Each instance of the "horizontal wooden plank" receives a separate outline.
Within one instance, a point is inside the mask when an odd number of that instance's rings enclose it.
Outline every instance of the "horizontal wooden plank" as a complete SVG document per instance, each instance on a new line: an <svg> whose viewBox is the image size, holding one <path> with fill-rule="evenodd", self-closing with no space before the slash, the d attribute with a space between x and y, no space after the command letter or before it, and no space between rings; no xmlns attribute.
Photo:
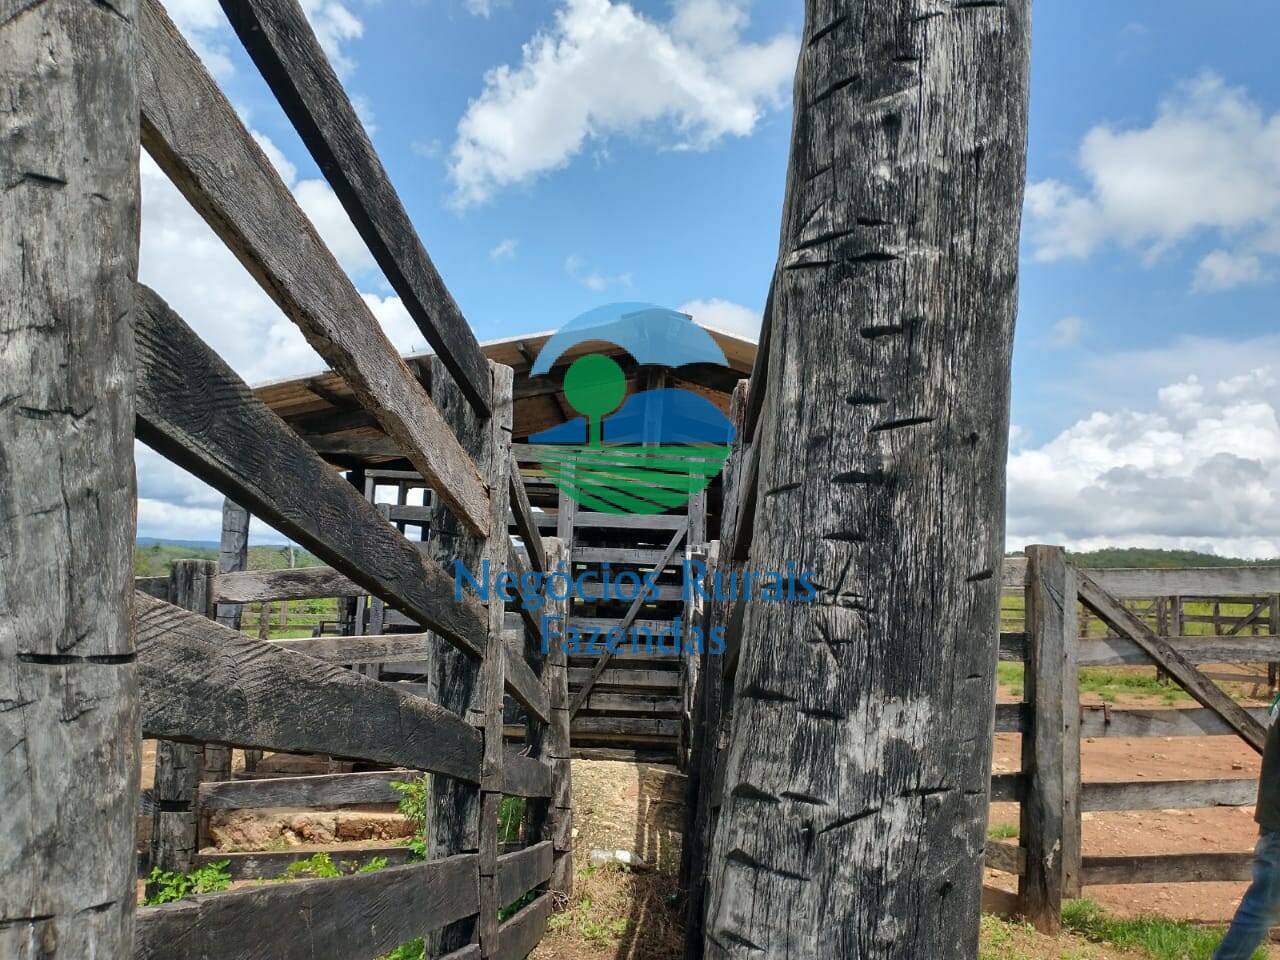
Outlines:
<svg viewBox="0 0 1280 960"><path fill-rule="evenodd" d="M636 594L644 594L645 602L674 601L683 600L685 590L683 584L655 584L647 588L642 584L638 586L629 582L620 587L616 583L610 586L607 593L607 602L620 603L632 603ZM596 582L584 582L578 595L581 599L589 601L598 601L606 599L606 591L604 585Z"/></svg>
<svg viewBox="0 0 1280 960"><path fill-rule="evenodd" d="M319 459L157 295L139 284L135 313L137 356L137 436L164 456L182 466L373 593L416 617L471 656L479 656L487 637L487 615L479 601L470 595L455 600L453 580L439 564L429 562L350 485Z"/></svg>
<svg viewBox="0 0 1280 960"><path fill-rule="evenodd" d="M571 727L571 737L607 734L659 737L677 736L679 731L679 720L638 717L579 716L573 720Z"/></svg>
<svg viewBox="0 0 1280 960"><path fill-rule="evenodd" d="M404 522L411 525L421 525L428 524L432 518L432 512L434 508L430 506L386 504L387 520L394 522Z"/></svg>
<svg viewBox="0 0 1280 960"><path fill-rule="evenodd" d="M514 902L526 893L550 878L553 866L554 852L552 841L547 840L514 852L499 856L497 860L497 903L504 907Z"/></svg>
<svg viewBox="0 0 1280 960"><path fill-rule="evenodd" d="M584 704L583 711L601 711L617 713L678 714L683 705L678 697L665 697L641 694L612 692L593 689Z"/></svg>
<svg viewBox="0 0 1280 960"><path fill-rule="evenodd" d="M510 506L515 526L525 546L529 567L536 572L546 572L546 563L545 552L538 526L514 453L511 452L508 477L510 492Z"/></svg>
<svg viewBox="0 0 1280 960"><path fill-rule="evenodd" d="M142 63L139 74L143 145L183 195L334 370L342 376L361 405L373 415L459 519L477 536L488 535L489 493L474 464L422 386L389 341L372 312L217 85L156 0L146 0L141 6Z"/></svg>
<svg viewBox="0 0 1280 960"><path fill-rule="evenodd" d="M360 804L385 804L398 802L400 794L390 785L394 782L412 782L422 775L419 771L401 770L228 781L203 782L199 786L199 803L204 810L255 809L278 807L299 807L324 808Z"/></svg>
<svg viewBox="0 0 1280 960"><path fill-rule="evenodd" d="M1141 781L1107 783L1095 782L1082 785L1081 810L1094 812L1120 810L1191 809L1221 806L1248 806L1254 804L1258 793L1258 782L1250 777L1225 779Z"/></svg>
<svg viewBox="0 0 1280 960"><path fill-rule="evenodd" d="M995 709L995 733L1021 733L1029 729L1030 705L1025 703L1006 703L997 705Z"/></svg>
<svg viewBox="0 0 1280 960"><path fill-rule="evenodd" d="M454 714L422 698L404 696L390 686L247 636L199 615L140 594L134 594L134 618L143 709L143 735L174 740L303 753L330 754L432 771L474 783L479 782L482 747L480 733Z"/></svg>
<svg viewBox="0 0 1280 960"><path fill-rule="evenodd" d="M1135 708L1113 708L1109 707L1084 707L1082 711L1081 736L1086 738L1107 736L1118 737L1141 737L1216 736L1235 735L1235 731L1212 711L1205 708L1180 709L1176 708L1147 709ZM1265 723L1267 708L1247 708L1257 721Z"/></svg>
<svg viewBox="0 0 1280 960"><path fill-rule="evenodd" d="M1001 632L999 636L999 660L1009 662L1025 662L1027 658L1027 638L1024 632Z"/></svg>
<svg viewBox="0 0 1280 960"><path fill-rule="evenodd" d="M486 419L491 413L492 388L487 362L469 325L425 249L361 121L300 6L291 0L229 0L222 5L234 29L335 193L351 221L403 305L478 415Z"/></svg>
<svg viewBox="0 0 1280 960"><path fill-rule="evenodd" d="M287 650L331 663L342 664L394 664L398 662L428 660L440 646L440 641L430 633L353 636L329 636L270 641L276 645Z"/></svg>
<svg viewBox="0 0 1280 960"><path fill-rule="evenodd" d="M371 960L418 936L475 913L479 908L478 863L473 854L433 862L412 864L334 879L303 881L210 894L157 907L138 909L133 957L137 960L204 960L208 958L245 958L271 956L272 960L314 960L318 957L341 957L345 960Z"/></svg>
<svg viewBox="0 0 1280 960"><path fill-rule="evenodd" d="M687 525L687 515L648 515L614 514L585 511L580 511L575 514L574 523L575 530L590 529L623 529L665 531L673 531Z"/></svg>
<svg viewBox="0 0 1280 960"><path fill-rule="evenodd" d="M552 907L552 895L544 894L500 925L498 932L498 946L493 955L494 960L524 960L543 938Z"/></svg>
<svg viewBox="0 0 1280 960"><path fill-rule="evenodd" d="M158 576L156 577L138 577L133 581L135 590L157 599L168 600L169 576Z"/></svg>
<svg viewBox="0 0 1280 960"><path fill-rule="evenodd" d="M991 781L990 798L992 802L1020 802L1024 794L1025 788L1025 774L1019 772L1011 773L992 774Z"/></svg>
<svg viewBox="0 0 1280 960"><path fill-rule="evenodd" d="M1025 874L1026 868L1026 849L1016 844L989 840L985 844L985 864L986 868L1006 873L1021 875Z"/></svg>
<svg viewBox="0 0 1280 960"><path fill-rule="evenodd" d="M209 864L226 862L226 870L233 880L267 880L286 876L291 864L312 858L320 851L313 849L298 850L200 853L195 857L194 866L198 868ZM328 850L332 860L345 872L351 872L376 860L386 860L389 866L399 866L413 862L413 851L404 844L381 844L353 848Z"/></svg>
<svg viewBox="0 0 1280 960"><path fill-rule="evenodd" d="M573 550L573 559L575 563L609 563L621 566L632 565L651 568L664 556L664 550L657 548L594 547L578 546ZM675 557L667 566L674 567L683 562L684 557Z"/></svg>
<svg viewBox="0 0 1280 960"><path fill-rule="evenodd" d="M1255 663L1280 661L1280 636L1244 636L1224 637L1180 636L1163 638L1191 663ZM1131 665L1150 665L1153 661L1137 644L1126 638L1099 638L1080 641L1078 647L1078 661L1081 666Z"/></svg>
<svg viewBox="0 0 1280 960"><path fill-rule="evenodd" d="M1248 881L1252 875L1253 853L1237 853L1197 852L1176 854L1109 856L1083 856L1082 861L1082 881L1085 886L1121 884L1178 883L1217 881Z"/></svg>
<svg viewBox="0 0 1280 960"><path fill-rule="evenodd" d="M551 767L539 760L508 749L503 758L502 792L507 795L531 798L543 798L551 796L553 787Z"/></svg>
<svg viewBox="0 0 1280 960"><path fill-rule="evenodd" d="M578 617L570 617L569 622L570 627L582 633L584 641L590 638L591 630L598 634L601 638L611 630L620 630L626 618ZM673 621L657 619L636 619L630 624L635 636L643 637L645 632L655 637L664 633L671 635Z"/></svg>
<svg viewBox="0 0 1280 960"><path fill-rule="evenodd" d="M302 568L267 571L243 571L220 574L215 581L215 600L227 603L249 603L267 601L364 596L370 592L328 565Z"/></svg>
<svg viewBox="0 0 1280 960"><path fill-rule="evenodd" d="M676 671L632 670L611 669L603 672L598 679L593 690L603 687L654 688L664 690L679 688L679 675ZM568 672L568 681L571 688L575 688L588 679L592 671L585 668L570 668Z"/></svg>
<svg viewBox="0 0 1280 960"><path fill-rule="evenodd" d="M1004 558L1002 569L1002 590L1020 590L1027 585L1029 567L1025 556Z"/></svg>
<svg viewBox="0 0 1280 960"><path fill-rule="evenodd" d="M1150 598L1160 596L1202 596L1206 597L1257 596L1280 593L1280 566L1240 566L1169 569L1125 569L1117 568L1089 569L1084 571L1100 586L1112 595L1129 598Z"/></svg>

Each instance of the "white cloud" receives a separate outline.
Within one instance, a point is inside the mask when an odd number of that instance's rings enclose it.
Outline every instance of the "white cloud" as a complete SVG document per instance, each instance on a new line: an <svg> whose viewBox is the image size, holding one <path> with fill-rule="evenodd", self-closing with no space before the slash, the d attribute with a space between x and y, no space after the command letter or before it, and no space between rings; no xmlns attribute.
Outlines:
<svg viewBox="0 0 1280 960"><path fill-rule="evenodd" d="M502 240L490 250L488 255L490 260L496 262L501 260L514 258L518 247L518 240L511 238L506 238Z"/></svg>
<svg viewBox="0 0 1280 960"><path fill-rule="evenodd" d="M761 324L761 315L759 311L724 299L713 298L688 301L679 307L678 311L692 316L695 322L752 339L758 338Z"/></svg>
<svg viewBox="0 0 1280 960"><path fill-rule="evenodd" d="M589 269L581 257L575 255L571 255L566 258L565 269L568 274L587 288L595 292L602 292L612 286L631 287L634 278L630 272L609 276L602 274L598 269Z"/></svg>
<svg viewBox="0 0 1280 960"><path fill-rule="evenodd" d="M1280 367L1260 367L1214 382L1191 377L1159 389L1154 409L1091 413L1042 446L1021 445L1009 458L1008 544L1013 549L1032 542L1059 543L1078 550L1106 545L1192 548L1241 557L1280 556L1280 410L1275 399Z"/></svg>
<svg viewBox="0 0 1280 960"><path fill-rule="evenodd" d="M496 7L504 7L509 6L509 0L465 0L464 4L467 11L474 15L489 18Z"/></svg>
<svg viewBox="0 0 1280 960"><path fill-rule="evenodd" d="M344 44L363 35L363 23L345 6L336 0L301 0L301 4L321 46L337 74L342 77L349 75L355 68L355 60L344 50Z"/></svg>
<svg viewBox="0 0 1280 960"><path fill-rule="evenodd" d="M316 228L326 245L349 274L359 274L376 268L376 263L363 240L359 235L342 205L328 184L319 179L306 179L292 185L292 191L298 203Z"/></svg>
<svg viewBox="0 0 1280 960"><path fill-rule="evenodd" d="M1262 258L1280 254L1280 112L1268 114L1241 88L1228 86L1218 75L1207 72L1179 84L1159 103L1154 120L1146 127L1120 128L1101 124L1088 131L1079 148L1078 161L1086 185L1083 191L1052 178L1028 186L1026 202L1034 257L1043 261L1086 257L1109 241L1139 253L1149 264L1180 244L1208 238L1222 248L1201 260L1194 283L1197 290L1221 289L1262 278Z"/></svg>
<svg viewBox="0 0 1280 960"><path fill-rule="evenodd" d="M780 104L792 77L799 48L798 37L782 33L759 45L742 39L746 0L675 0L672 18L665 24L648 19L620 0L563 0L552 28L539 32L525 44L519 66L500 65L487 73L483 92L471 102L459 125L449 164L456 204L461 208L488 200L496 191L566 165L590 141L652 133L676 149L708 149L726 136L749 136L767 109Z"/></svg>
<svg viewBox="0 0 1280 960"><path fill-rule="evenodd" d="M1077 345L1080 341L1085 331L1085 321L1078 316L1069 315L1056 322L1051 330L1050 341L1053 346L1060 348L1065 348Z"/></svg>

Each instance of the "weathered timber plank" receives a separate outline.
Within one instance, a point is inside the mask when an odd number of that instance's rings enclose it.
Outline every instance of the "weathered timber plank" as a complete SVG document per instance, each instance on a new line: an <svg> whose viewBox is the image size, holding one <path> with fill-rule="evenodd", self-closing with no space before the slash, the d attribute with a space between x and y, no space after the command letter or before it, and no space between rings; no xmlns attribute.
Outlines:
<svg viewBox="0 0 1280 960"><path fill-rule="evenodd" d="M1213 711L1203 708L1184 709L1174 708L1151 709L1096 707L1083 708L1081 735L1085 737L1147 737L1204 736L1235 735L1235 731ZM1267 707L1248 708L1248 712L1260 723L1266 723Z"/></svg>
<svg viewBox="0 0 1280 960"><path fill-rule="evenodd" d="M391 664L404 661L417 662L428 660L439 644L431 634L390 634L384 635L332 636L270 641L280 648L330 663L345 664Z"/></svg>
<svg viewBox="0 0 1280 960"><path fill-rule="evenodd" d="M571 737L610 734L632 736L665 737L676 737L679 731L679 721L672 719L662 719L647 717L638 717L578 716L571 721Z"/></svg>
<svg viewBox="0 0 1280 960"><path fill-rule="evenodd" d="M169 595L169 576L155 576L153 577L138 577L134 579L134 590L158 599L167 600Z"/></svg>
<svg viewBox="0 0 1280 960"><path fill-rule="evenodd" d="M369 591L330 566L315 566L302 568L267 571L243 571L225 574L219 577L216 586L216 595L219 602L232 603L247 603L268 601L338 597L353 597L366 595Z"/></svg>
<svg viewBox="0 0 1280 960"><path fill-rule="evenodd" d="M1211 681L1199 673L1184 657L1117 600L1105 591L1086 573L1078 571L1080 597L1084 603L1110 627L1143 648L1157 664L1204 706L1214 711L1252 747L1261 754L1265 739L1265 728Z"/></svg>
<svg viewBox="0 0 1280 960"><path fill-rule="evenodd" d="M1025 632L1001 632L999 636L999 660L1009 662L1024 662L1027 658L1027 638Z"/></svg>
<svg viewBox="0 0 1280 960"><path fill-rule="evenodd" d="M502 655L505 661L505 676L506 688L521 705L541 722L549 722L551 709L547 691L520 652L515 651L504 643L502 647Z"/></svg>
<svg viewBox="0 0 1280 960"><path fill-rule="evenodd" d="M1004 733L1025 732L1028 728L1031 716L1031 705L1026 703L1007 703L997 704L995 715L995 733Z"/></svg>
<svg viewBox="0 0 1280 960"><path fill-rule="evenodd" d="M574 527L580 529L588 528L613 529L633 529L649 531L670 531L687 529L687 515L643 515L611 514L586 511L578 511L574 519Z"/></svg>
<svg viewBox="0 0 1280 960"><path fill-rule="evenodd" d="M502 924L497 931L498 939L497 950L493 955L495 960L524 960L542 938L552 909L552 895L545 893Z"/></svg>
<svg viewBox="0 0 1280 960"><path fill-rule="evenodd" d="M263 939L269 939L271 960L311 960L323 956L357 960L371 960L416 937L478 910L476 857L460 856L440 861L412 864L334 879L302 881L207 895L162 906L139 909L134 960L247 959L265 956Z"/></svg>
<svg viewBox="0 0 1280 960"><path fill-rule="evenodd" d="M248 563L248 543L250 520L249 512L229 498L224 498L222 513L222 524L218 565L219 574L224 575L244 571ZM242 608L241 604L221 604L217 607L216 618L219 623L232 629L239 630L241 626ZM215 592L219 582L215 580Z"/></svg>
<svg viewBox="0 0 1280 960"><path fill-rule="evenodd" d="M504 754L502 776L502 792L507 795L531 798L548 798L552 792L552 778L550 768L536 759L508 749Z"/></svg>
<svg viewBox="0 0 1280 960"><path fill-rule="evenodd" d="M1088 783L1083 785L1081 808L1085 811L1141 810L1164 809L1191 809L1221 806L1252 806L1257 798L1258 782L1250 778L1229 779L1177 780L1106 783Z"/></svg>
<svg viewBox="0 0 1280 960"><path fill-rule="evenodd" d="M641 548L609 547L580 547L575 551L574 562L591 563L601 563L608 562L616 566L625 565L634 565L652 569L663 556L665 551L658 548L649 549ZM682 558L673 558L668 565L674 565L682 562Z"/></svg>
<svg viewBox="0 0 1280 960"><path fill-rule="evenodd" d="M391 345L375 317L220 90L156 0L142 0L141 27L145 54L141 71L142 144L177 187L333 369L343 377L362 406L373 415L436 492L471 530L483 536L488 532L489 493L476 468L412 372Z"/></svg>
<svg viewBox="0 0 1280 960"><path fill-rule="evenodd" d="M368 248L431 347L440 356L479 416L490 415L491 387L487 363L471 329L427 253L356 112L297 2L265 2L261 0L223 0L222 6L238 36L292 122Z"/></svg>
<svg viewBox="0 0 1280 960"><path fill-rule="evenodd" d="M303 436L305 442L322 457L336 457L351 456L363 458L369 457L400 458L404 456L401 448L394 440L386 436L336 436L325 434L308 433Z"/></svg>
<svg viewBox="0 0 1280 960"><path fill-rule="evenodd" d="M1280 566L1242 566L1235 567L1186 568L1180 569L1124 569L1118 568L1088 569L1088 575L1102 588L1116 597L1150 598L1160 596L1192 596L1215 597L1239 596L1254 597L1280 591Z"/></svg>
<svg viewBox="0 0 1280 960"><path fill-rule="evenodd" d="M129 616L134 518L132 307L138 260L137 0L101 5L17 0L0 5L0 374L0 827L0 957L17 959L127 956L133 931L136 819L139 788L138 694Z"/></svg>
<svg viewBox="0 0 1280 960"><path fill-rule="evenodd" d="M321 808L360 804L385 804L398 802L400 794L390 786L394 782L410 782L420 777L419 771L405 770L260 779L201 783L199 789L199 803L205 810L254 809L277 807L304 807Z"/></svg>
<svg viewBox="0 0 1280 960"><path fill-rule="evenodd" d="M985 847L985 856L984 861L986 868L1021 876L1026 872L1027 862L1027 853L1026 849L1016 844L987 840Z"/></svg>
<svg viewBox="0 0 1280 960"><path fill-rule="evenodd" d="M768 381L769 363L775 301L779 278L779 272L776 266L771 278L763 313L759 338L751 372L748 379L752 386L746 396L740 428L737 432L737 440L744 448L752 442L764 411L764 403Z"/></svg>
<svg viewBox="0 0 1280 960"><path fill-rule="evenodd" d="M226 861L226 869L232 880L267 880L287 876L290 865L316 856L316 850L289 851L216 852L200 854L195 857L195 867ZM330 851L333 860L344 872L351 872L376 860L386 860L388 866L399 866L413 862L413 851L403 844L385 844Z"/></svg>
<svg viewBox="0 0 1280 960"><path fill-rule="evenodd" d="M597 689L592 691L584 705L583 710L617 713L668 714L675 715L681 710L682 704L678 697L663 697L651 695L608 692Z"/></svg>
<svg viewBox="0 0 1280 960"><path fill-rule="evenodd" d="M1217 663L1255 663L1271 661L1280 657L1280 637L1272 636L1168 636L1161 638L1188 662L1194 664ZM1154 660L1142 647L1128 638L1116 637L1112 638L1081 639L1079 643L1079 664L1087 666L1124 665L1150 665Z"/></svg>
<svg viewBox="0 0 1280 960"><path fill-rule="evenodd" d="M597 678L596 687L620 687L653 688L664 690L673 690L678 688L679 674L673 671L639 670L607 670ZM592 674L591 670L571 667L568 671L568 682L571 687L581 684Z"/></svg>
<svg viewBox="0 0 1280 960"><path fill-rule="evenodd" d="M1016 772L1012 773L994 774L990 777L990 802L1021 802L1025 793L1026 777L1024 773Z"/></svg>
<svg viewBox="0 0 1280 960"><path fill-rule="evenodd" d="M135 313L138 370L137 433L146 444L218 489L376 595L404 609L473 657L479 654L487 630L483 610L474 598L455 599L452 578L437 564L425 561L419 552L340 476L322 462L155 293L140 285Z"/></svg>
<svg viewBox="0 0 1280 960"><path fill-rule="evenodd" d="M551 876L554 854L552 841L546 840L517 851L498 856L497 893L497 902L504 906L511 904L538 885L547 881Z"/></svg>
<svg viewBox="0 0 1280 960"><path fill-rule="evenodd" d="M1229 853L1197 852L1182 854L1103 856L1087 856L1083 858L1083 881L1086 886L1118 884L1161 883L1182 883L1216 881L1247 881L1252 877L1253 853Z"/></svg>
<svg viewBox="0 0 1280 960"><path fill-rule="evenodd" d="M295 752L331 754L424 769L473 783L479 779L481 736L476 730L453 713L420 698L406 697L382 684L336 666L325 664L232 631L204 618L138 593L134 598L134 614L143 705L142 728L146 736Z"/></svg>

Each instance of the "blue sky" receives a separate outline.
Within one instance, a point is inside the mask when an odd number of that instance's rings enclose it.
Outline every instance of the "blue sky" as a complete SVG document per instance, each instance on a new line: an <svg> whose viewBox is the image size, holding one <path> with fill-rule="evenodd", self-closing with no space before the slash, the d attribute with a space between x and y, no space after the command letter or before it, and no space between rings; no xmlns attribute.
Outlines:
<svg viewBox="0 0 1280 960"><path fill-rule="evenodd" d="M1280 435L1274 398L1280 376L1280 340L1275 302L1280 271L1280 74L1273 68L1280 31L1264 0L1041 3L1035 5L1027 204L1014 380L1014 440L1010 463L1010 546L1038 540L1085 547L1107 543L1198 547L1235 555L1280 556ZM775 257L790 131L791 82L804 10L797 0L307 0L304 6L366 120L366 125L432 256L481 340L554 327L603 301L642 300L688 310L704 321L750 333L757 322ZM322 364L145 160L142 274L250 381L311 371ZM341 260L399 348L422 343L212 0L171 0L167 5ZM140 457L140 534L184 536L215 533L216 497L146 453Z"/></svg>

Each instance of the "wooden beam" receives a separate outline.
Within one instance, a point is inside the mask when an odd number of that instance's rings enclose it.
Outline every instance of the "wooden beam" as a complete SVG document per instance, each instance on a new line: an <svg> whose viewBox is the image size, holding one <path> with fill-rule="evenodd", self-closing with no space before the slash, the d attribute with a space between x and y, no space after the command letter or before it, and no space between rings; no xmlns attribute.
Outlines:
<svg viewBox="0 0 1280 960"><path fill-rule="evenodd" d="M1082 713L1081 736L1087 738L1108 736L1117 737L1163 737L1235 735L1235 731L1213 711L1201 708L1197 709L1166 708L1156 709L1128 708L1115 708L1105 705L1097 707L1084 707ZM1247 710L1260 723L1266 723L1268 709L1264 707L1254 707Z"/></svg>
<svg viewBox="0 0 1280 960"><path fill-rule="evenodd" d="M510 501L515 525L526 547L529 565L535 571L539 573L546 572L545 552L540 534L514 454L511 452L509 468Z"/></svg>
<svg viewBox="0 0 1280 960"><path fill-rule="evenodd" d="M221 603L250 603L266 601L365 596L369 591L333 568L326 566L311 567L265 571L243 571L226 574L219 577L216 584L216 599Z"/></svg>
<svg viewBox="0 0 1280 960"><path fill-rule="evenodd" d="M372 960L405 942L478 910L477 857L465 855L432 862L412 864L344 877L252 887L139 909L133 960L173 960L177 957L202 958L238 958L269 955L274 960L313 960L317 957L341 957L345 960Z"/></svg>
<svg viewBox="0 0 1280 960"><path fill-rule="evenodd" d="M502 648L505 665L504 673L507 689L524 708L541 722L548 722L551 715L547 691L521 653L504 643Z"/></svg>
<svg viewBox="0 0 1280 960"><path fill-rule="evenodd" d="M498 857L497 902L504 907L510 905L532 889L545 882L551 877L554 854L553 843L547 840Z"/></svg>
<svg viewBox="0 0 1280 960"><path fill-rule="evenodd" d="M373 415L445 502L471 530L483 536L488 532L488 492L481 477L421 385L392 346L375 317L207 71L156 0L142 0L141 25L145 55L142 71L142 138L144 146L177 187L319 353L348 384L359 403Z"/></svg>
<svg viewBox="0 0 1280 960"><path fill-rule="evenodd" d="M138 104L136 0L84 4L7 1L0 5L0 376L0 809L0 957L127 957L131 935L136 872L135 829L139 776L138 701L128 602L135 531L131 314L138 261Z"/></svg>
<svg viewBox="0 0 1280 960"><path fill-rule="evenodd" d="M339 199L360 236L431 347L440 356L470 404L482 418L490 415L491 388L487 362L471 329L425 249L352 104L296 0L223 0L222 5L232 26Z"/></svg>
<svg viewBox="0 0 1280 960"><path fill-rule="evenodd" d="M509 748L504 751L501 790L504 795L531 798L546 798L552 795L552 777L550 768L534 758Z"/></svg>
<svg viewBox="0 0 1280 960"><path fill-rule="evenodd" d="M1111 595L1104 590L1084 571L1078 571L1080 599L1110 627L1139 646L1182 687L1204 706L1214 711L1260 754L1263 750L1266 733L1264 728L1244 709L1201 673L1181 654Z"/></svg>
<svg viewBox="0 0 1280 960"><path fill-rule="evenodd" d="M331 754L427 770L472 783L479 781L481 746L480 733L454 714L426 700L401 695L389 687L339 667L325 664L220 626L211 620L141 594L134 594L134 616L143 707L142 728L145 736L294 752Z"/></svg>
<svg viewBox="0 0 1280 960"><path fill-rule="evenodd" d="M1086 856L1083 860L1083 881L1086 886L1101 885L1155 883L1185 883L1219 881L1246 881L1251 879L1254 860L1253 853L1226 853L1196 852L1180 854L1101 856Z"/></svg>
<svg viewBox="0 0 1280 960"><path fill-rule="evenodd" d="M493 955L494 960L524 960L538 944L544 935L552 907L552 895L545 894L502 923L497 932L497 948Z"/></svg>
<svg viewBox="0 0 1280 960"><path fill-rule="evenodd" d="M137 357L137 434L144 442L231 498L377 596L400 607L471 656L478 656L487 633L486 614L474 597L455 599L453 579L438 564L425 562L419 551L333 470L326 465L259 400L242 381L154 292L140 285L135 313ZM321 576L294 571L297 578Z"/></svg>
<svg viewBox="0 0 1280 960"><path fill-rule="evenodd" d="M756 429L762 416L769 375L769 354L771 342L775 297L779 272L776 267L771 279L763 314L759 340L749 379L751 386L746 399L742 428L736 441L745 446L755 441Z"/></svg>
<svg viewBox="0 0 1280 960"><path fill-rule="evenodd" d="M1148 598L1160 596L1209 597L1223 597L1234 596L1255 597L1280 591L1280 566L1242 566L1174 569L1124 569L1120 568L1088 569L1088 574L1097 584L1116 598Z"/></svg>
<svg viewBox="0 0 1280 960"><path fill-rule="evenodd" d="M1280 658L1280 636L1167 636L1161 638L1190 664L1261 663ZM1126 637L1085 638L1079 641L1079 663L1083 666L1144 665L1153 663L1151 656L1139 645Z"/></svg>
<svg viewBox="0 0 1280 960"><path fill-rule="evenodd" d="M401 447L388 436L334 436L310 433L303 436L303 440L322 457L336 457L347 456L361 458L373 457L391 459L405 457Z"/></svg>
<svg viewBox="0 0 1280 960"><path fill-rule="evenodd" d="M439 644L430 633L414 634L361 635L353 636L331 636L276 640L270 642L281 648L329 663L342 664L379 664L428 660Z"/></svg>
<svg viewBox="0 0 1280 960"><path fill-rule="evenodd" d="M590 694L592 688L606 668L613 653L606 649L591 672L574 697L570 707L570 718L575 717ZM670 562L687 533L687 518L678 518L684 520L684 524L678 527L655 567L663 567ZM642 592L632 603L618 627L619 631L625 635L639 614L646 601Z"/></svg>
<svg viewBox="0 0 1280 960"><path fill-rule="evenodd" d="M198 789L201 808L208 810L257 809L276 807L305 807L322 808L359 804L385 804L398 802L400 794L390 785L394 782L412 782L422 775L418 771L402 770L213 782L202 783Z"/></svg>
<svg viewBox="0 0 1280 960"><path fill-rule="evenodd" d="M1145 781L1085 784L1083 788L1081 809L1088 812L1128 810L1196 809L1223 806L1249 806L1255 803L1258 793L1258 781L1251 778Z"/></svg>
<svg viewBox="0 0 1280 960"><path fill-rule="evenodd" d="M215 863L226 863L225 869L233 881L250 880L269 880L288 876L291 865L314 857L316 850L302 850L233 852L219 851L197 855L194 862L197 868ZM414 861L414 852L402 844L381 844L333 851L334 862L342 871L351 872L374 861L385 860L387 866L400 866Z"/></svg>

